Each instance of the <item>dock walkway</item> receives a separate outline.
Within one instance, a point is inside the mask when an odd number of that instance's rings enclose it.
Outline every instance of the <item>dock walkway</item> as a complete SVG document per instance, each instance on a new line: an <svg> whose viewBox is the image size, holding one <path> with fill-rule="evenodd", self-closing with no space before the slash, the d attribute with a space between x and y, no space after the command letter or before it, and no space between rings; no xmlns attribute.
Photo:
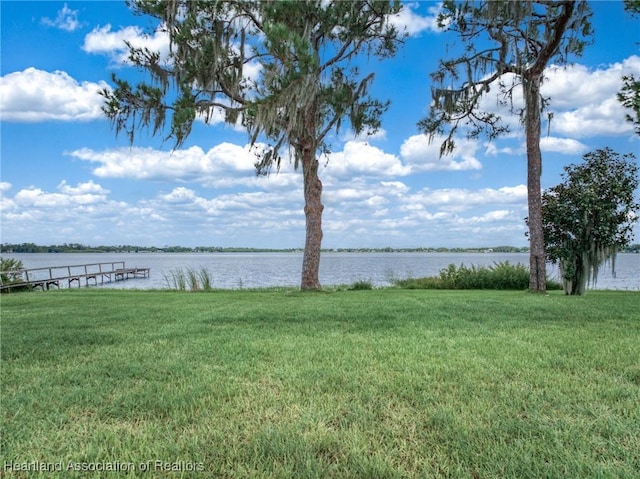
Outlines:
<svg viewBox="0 0 640 479"><path fill-rule="evenodd" d="M0 291L8 291L12 289L28 287L34 289L39 288L47 290L54 286L59 289L61 285L69 287L76 283L80 288L83 280L87 287L92 283L96 285L108 282L120 281L135 278L149 278L150 268L126 267L124 261L64 266L58 266L35 268L12 271L0 272Z"/></svg>

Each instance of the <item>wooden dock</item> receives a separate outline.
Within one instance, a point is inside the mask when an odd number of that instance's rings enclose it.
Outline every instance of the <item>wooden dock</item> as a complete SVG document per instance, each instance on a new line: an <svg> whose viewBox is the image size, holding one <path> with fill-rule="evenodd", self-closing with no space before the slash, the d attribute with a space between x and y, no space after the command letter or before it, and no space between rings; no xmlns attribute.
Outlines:
<svg viewBox="0 0 640 479"><path fill-rule="evenodd" d="M75 283L81 288L83 280L86 286L95 285L136 278L149 278L150 268L126 267L125 262L120 262L111 262L63 266L59 266L25 269L13 271L0 272L0 291L7 292L13 289L24 288L48 290L55 286L58 289L65 286L71 288Z"/></svg>

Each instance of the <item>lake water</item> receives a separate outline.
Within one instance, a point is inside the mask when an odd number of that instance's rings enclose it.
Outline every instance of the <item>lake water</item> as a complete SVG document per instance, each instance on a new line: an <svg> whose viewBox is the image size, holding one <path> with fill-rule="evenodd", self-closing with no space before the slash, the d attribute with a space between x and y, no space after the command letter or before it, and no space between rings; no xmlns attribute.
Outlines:
<svg viewBox="0 0 640 479"><path fill-rule="evenodd" d="M140 253L118 254L96 253L47 253L15 254L4 254L4 256L21 260L26 268L75 265L117 261L124 261L127 267L143 267L151 269L150 277L145 279L132 279L98 286L112 288L161 289L169 287L166 277L179 268L205 268L210 272L214 287L228 289L251 288L277 286L299 286L302 261L302 253ZM320 281L323 286L350 284L360 280L370 281L377 286L389 285L392 278L436 276L440 270L450 264L472 266L487 266L506 261L528 265L528 253L350 253L326 252L321 255ZM608 289L640 291L640 254L618 254L615 278L611 273L611 267L601 269L597 284L589 289ZM548 271L549 276L557 279L557 269L549 264Z"/></svg>

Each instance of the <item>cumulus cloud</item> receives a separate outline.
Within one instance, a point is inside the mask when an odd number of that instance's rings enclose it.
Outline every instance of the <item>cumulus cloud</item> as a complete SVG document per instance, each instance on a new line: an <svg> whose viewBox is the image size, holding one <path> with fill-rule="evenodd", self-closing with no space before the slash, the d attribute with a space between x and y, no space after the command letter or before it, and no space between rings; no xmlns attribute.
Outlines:
<svg viewBox="0 0 640 479"><path fill-rule="evenodd" d="M300 173L293 170L292 165L285 158L280 171L265 178L255 176L256 155L264 145L258 144L254 147L223 142L206 151L197 146L173 151L163 151L148 147L128 147L99 150L84 148L64 153L69 156L94 164L93 174L100 178L123 178L153 181L193 183L218 188L224 188L240 186L272 190L282 190L300 186ZM475 156L478 147L477 143L462 139L453 155L440 159L437 141L429 144L425 135L414 135L403 143L399 156L385 151L364 141L354 140L345 142L342 150L330 153L320 161L324 164L320 174L325 187L334 187L348 181L350 185L363 179L368 181L404 177L416 172L477 170L483 167ZM401 183L386 181L387 188Z"/></svg>
<svg viewBox="0 0 640 479"><path fill-rule="evenodd" d="M597 136L609 136L628 135L633 132L633 127L631 123L625 121L625 113L622 106L613 95L601 102L588 104L568 111L559 112L555 114L551 126L551 131L578 138L585 138Z"/></svg>
<svg viewBox="0 0 640 479"><path fill-rule="evenodd" d="M73 185L62 180L54 191L34 186L20 189L13 195L2 195L2 224L5 231L19 231L32 241L47 243L72 241L82 237L82 242L99 243L106 233L106 243L165 244L237 244L268 245L274 247L300 247L304 239L304 204L301 184L281 190L223 192L182 186L175 186L134 202L116 201L112 192L92 180ZM384 181L361 178L328 185L324 194L325 211L323 221L327 244L388 246L390 237L407 244L430 245L476 244L489 233L505 238L505 244L521 243L526 205L526 189L523 185L478 189L424 189L414 192L407 184L394 180ZM22 242L24 238L11 234L4 239L10 242ZM63 224L66 233L59 233Z"/></svg>
<svg viewBox="0 0 640 479"><path fill-rule="evenodd" d="M227 194L218 194L208 197L189 188L177 187L166 193L160 193L155 198L147 200L140 204L166 219L169 225L189 224L190 233L203 238L219 238L218 241L226 242L230 238L250 233L252 238L266 237L278 231L288 231L296 237L302 237L304 233L304 214L302 210L303 201L300 191L290 192L286 194L260 191L239 192ZM212 244L210 240L202 240L200 244Z"/></svg>
<svg viewBox="0 0 640 479"><path fill-rule="evenodd" d="M36 187L31 187L18 191L14 197L13 200L18 207L23 208L37 207L46 209L66 207L73 205L92 205L105 202L109 192L91 181L84 183L79 183L74 187L67 185L65 180L58 185L58 192L50 193Z"/></svg>
<svg viewBox="0 0 640 479"><path fill-rule="evenodd" d="M411 136L402 143L400 150L400 154L403 160L411 167L413 171L445 171L478 170L482 168L482 165L475 155L479 145L477 142L464 139L456 139L456 147L451 154L440 157L440 148L443 138L435 138L430 142L427 135L422 134Z"/></svg>
<svg viewBox="0 0 640 479"><path fill-rule="evenodd" d="M574 139L569 138L547 137L542 137L540 141L540 149L544 152L556 152L568 155L578 155L583 153L588 150L588 146Z"/></svg>
<svg viewBox="0 0 640 479"><path fill-rule="evenodd" d="M579 64L563 66L550 65L545 71L545 78L541 88L541 95L551 100L547 111L553 114L550 126L551 133L556 136L561 135L573 138L585 138L597 136L613 136L628 135L633 132L633 126L625 120L625 110L616 97L622 85L622 75L640 75L640 56L633 55L623 61L594 68ZM484 95L479 104L481 110L498 114L514 133L523 134L518 115L512 114L510 110L517 112L524 107L522 90L513 74L505 74L501 80L507 85L515 84L512 101L506 104L500 102L505 99L499 94Z"/></svg>
<svg viewBox="0 0 640 479"><path fill-rule="evenodd" d="M169 57L170 43L169 36L165 29L161 27L156 30L152 35L145 34L141 28L136 26L128 26L116 31L112 31L112 25L108 24L101 27L97 27L86 36L82 48L86 53L101 54L109 56L115 64L125 65L129 63L129 50L127 43L136 48L148 49L153 52L158 52L165 60Z"/></svg>
<svg viewBox="0 0 640 479"><path fill-rule="evenodd" d="M513 215L513 212L510 210L494 210L478 216L473 216L467 220L471 223L491 223L503 220Z"/></svg>
<svg viewBox="0 0 640 479"><path fill-rule="evenodd" d="M343 178L351 178L363 176L388 177L399 176L403 176L409 173L409 170L396 155L390 154L385 152L381 149L364 142L358 141L349 141L345 143L342 151L330 153L326 169L326 174L332 177Z"/></svg>
<svg viewBox="0 0 640 479"><path fill-rule="evenodd" d="M65 153L69 156L98 165L93 170L93 174L100 178L124 178L140 180L172 182L191 182L211 187L222 188L238 186L278 189L283 189L299 182L299 175L285 161L279 173L271 175L267 178L256 175L254 166L257 160L256 154L263 145L258 144L253 148L249 145L240 146L235 144L223 142L206 151L197 146L173 151L158 150L150 147L128 147L109 149L98 151L88 148L84 148Z"/></svg>
<svg viewBox="0 0 640 479"><path fill-rule="evenodd" d="M136 147L127 147L98 151L86 148L65 153L68 155L97 165L92 173L101 178L127 178L141 180L193 182L209 186L224 187L243 185L282 188L297 184L301 181L299 175L285 159L279 172L267 178L255 176L256 153L265 145L258 144L253 148L249 145L242 146L225 142L205 151L198 146L172 151L163 151L152 148ZM330 153L327 158L326 166L320 175L327 184L364 177L378 177L389 178L407 175L411 170L397 157L365 142L351 141L346 143L342 151Z"/></svg>
<svg viewBox="0 0 640 479"><path fill-rule="evenodd" d="M75 187L67 184L66 180L64 180L58 185L58 189L61 193L69 195L92 195L99 196L103 197L109 193L109 190L104 189L101 185L94 183L91 179L87 182L83 183L78 183Z"/></svg>
<svg viewBox="0 0 640 479"><path fill-rule="evenodd" d="M142 180L156 180L205 181L214 177L223 172L235 176L239 173L246 174L253 172L256 159L249 146L243 147L225 142L214 147L206 152L197 146L173 151L162 151L152 148L135 147L131 148L121 148L98 151L86 148L69 152L70 156L101 165L94 169L94 174L99 177L112 178L130 178Z"/></svg>
<svg viewBox="0 0 640 479"><path fill-rule="evenodd" d="M591 69L579 64L563 67L551 66L545 72L546 79L542 87L542 94L551 97L551 109L554 113L550 131L577 138L610 135L627 135L633 131L632 125L625 121L625 110L615 96L622 86L621 81L622 75L640 75L640 56L633 55L623 61Z"/></svg>
<svg viewBox="0 0 640 479"><path fill-rule="evenodd" d="M106 82L78 82L65 72L61 71L48 72L33 68L28 68L21 72L10 73L0 78L0 118L4 121L27 122L36 122L53 120L62 121L87 121L103 118L102 110L103 98L97 93L101 90L110 88Z"/></svg>
<svg viewBox="0 0 640 479"><path fill-rule="evenodd" d="M192 202L196 197L195 192L191 189L183 187L178 187L173 189L170 193L159 195L163 200L170 204L182 204Z"/></svg>
<svg viewBox="0 0 640 479"><path fill-rule="evenodd" d="M47 17L43 17L41 20L42 24L53 27L70 32L77 30L81 25L78 19L78 15L79 11L70 9L66 2L62 9L58 11L57 15L55 19L51 19Z"/></svg>
<svg viewBox="0 0 640 479"><path fill-rule="evenodd" d="M412 190L409 186L397 181L378 182L359 179L349 185L345 183L328 187L324 195L326 206L324 221L328 242L333 233L346 242L361 246L364 237L369 244L388 245L392 237L403 244L426 245L479 245L490 239L489 244L522 244L525 227L523 219L526 215L527 191L525 185L505 186L500 188L462 189L449 188Z"/></svg>
<svg viewBox="0 0 640 479"><path fill-rule="evenodd" d="M527 187L521 184L513 187L507 186L499 188L466 189L453 188L435 189L426 188L419 192L411 196L411 203L415 205L434 206L445 208L449 211L463 211L481 205L494 204L492 205L526 204L527 198Z"/></svg>
<svg viewBox="0 0 640 479"><path fill-rule="evenodd" d="M492 156L494 157L503 155L506 156L512 156L519 155L525 153L524 145L522 148L516 148L509 146L504 146L498 147L495 142L490 142L486 144L484 152L486 156Z"/></svg>
<svg viewBox="0 0 640 479"><path fill-rule="evenodd" d="M573 64L565 66L550 65L545 71L545 78L542 88L543 95L551 97L553 107L562 110L571 109L589 104L598 104L612 97L621 87L621 79L623 75L640 73L640 57L635 54L625 60L607 65L602 65L597 68L593 69L581 64Z"/></svg>
<svg viewBox="0 0 640 479"><path fill-rule="evenodd" d="M426 31L436 32L440 31L437 24L437 18L440 8L440 4L429 7L427 16L421 16L413 10L421 4L417 3L406 3L402 5L399 13L389 17L389 22L397 28L400 32L404 32L410 36L417 36Z"/></svg>
<svg viewBox="0 0 640 479"><path fill-rule="evenodd" d="M104 240L111 244L123 230L127 236L127 230L118 226L127 225L134 228L148 223L153 213L109 198L110 192L106 189L90 180L72 185L63 180L53 192L35 186L19 189L12 197L3 195L1 216L3 228L3 240L10 242L34 241L42 244L63 243L72 241L98 243ZM103 237L106 232L108 238Z"/></svg>
<svg viewBox="0 0 640 479"><path fill-rule="evenodd" d="M323 197L326 204L344 211L350 209L362 214L362 208L352 209L351 205L360 205L361 207L376 208L382 205L395 202L411 189L405 184L398 181L368 181L362 178L333 184L329 183L324 193Z"/></svg>

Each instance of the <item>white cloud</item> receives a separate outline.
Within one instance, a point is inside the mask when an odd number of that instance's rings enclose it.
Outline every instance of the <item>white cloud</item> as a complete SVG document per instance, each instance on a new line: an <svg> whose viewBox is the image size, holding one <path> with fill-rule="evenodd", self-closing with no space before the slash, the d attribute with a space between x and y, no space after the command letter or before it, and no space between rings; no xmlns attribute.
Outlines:
<svg viewBox="0 0 640 479"><path fill-rule="evenodd" d="M502 146L499 148L496 144L496 142L490 142L486 144L484 152L486 156L491 156L496 157L501 155L506 156L512 156L519 155L525 153L525 148L516 148L508 146Z"/></svg>
<svg viewBox="0 0 640 479"><path fill-rule="evenodd" d="M129 63L129 49L126 42L136 48L146 49L160 54L161 58L166 60L169 56L170 44L169 36L162 26L155 31L152 36L145 34L140 27L134 26L125 27L117 31L111 31L112 25L108 24L102 27L97 27L86 36L82 49L88 53L101 54L109 56L114 63L123 65Z"/></svg>
<svg viewBox="0 0 640 479"><path fill-rule="evenodd" d="M80 182L74 186L62 181L52 193L36 186L20 189L15 195L2 198L2 222L4 231L18 232L25 237L6 236L3 240L11 242L32 241L47 243L77 241L92 244L102 243L214 245L248 244L275 247L301 247L304 239L304 204L301 185L275 191L241 191L226 193L177 186L132 203L127 203L110 198L113 193L94 181ZM498 188L472 189L425 189L413 192L409 186L399 181L383 181L360 178L327 186L324 195L325 211L323 218L326 246L387 246L392 238L404 245L435 245L482 244L485 238L495 238L491 243L522 244L526 203L526 187L522 185Z"/></svg>
<svg viewBox="0 0 640 479"><path fill-rule="evenodd" d="M258 144L254 147L223 142L205 151L198 146L172 151L163 151L148 147L125 147L98 151L86 148L65 153L69 156L96 164L92 174L102 178L127 178L141 180L189 182L220 188L238 186L283 189L300 183L300 173L294 171L290 163L284 157L280 172L272 174L267 178L255 176L256 153L264 145ZM437 145L428 145L425 135L417 135L406 140L401 149L402 159L368 143L359 141L346 141L342 151L332 152L320 160L324 166L319 173L325 186L339 185L343 181L353 182L365 178L386 178L403 177L415 172L445 170L459 171L481 169L481 164L475 157L477 143L460 139L460 145L453 155L438 159Z"/></svg>
<svg viewBox="0 0 640 479"><path fill-rule="evenodd" d="M479 205L486 205L490 204L497 205L520 204L526 204L527 198L527 187L523 184L511 187L507 186L496 189L494 188L485 188L476 190L468 189L447 188L434 190L426 188L416 194L412 195L410 203L415 205L434 206L445 208L449 211L461 211L470 209Z"/></svg>
<svg viewBox="0 0 640 479"><path fill-rule="evenodd" d="M412 135L404 141L400 149L400 155L407 164L410 165L413 171L445 171L478 170L482 168L482 165L475 155L478 148L478 142L464 139L456 139L456 147L451 154L440 157L440 148L443 138L434 138L431 142L426 134Z"/></svg>
<svg viewBox="0 0 640 479"><path fill-rule="evenodd" d="M608 135L613 136L632 134L633 126L625 120L625 110L615 96L622 86L622 75L640 75L640 56L633 55L623 61L593 69L577 64L565 67L550 66L545 72L546 79L542 87L542 94L551 97L551 111L555 112L551 125L551 131L577 138L583 138Z"/></svg>
<svg viewBox="0 0 640 479"><path fill-rule="evenodd" d="M2 212L3 240L10 242L34 241L40 244L79 242L96 244L106 239L102 235L107 234L106 242L112 241L124 230L113 225L126 224L134 229L149 220L150 214L145 215L140 209L132 208L124 202L116 201L108 198L109 191L91 181L72 186L63 180L54 192L47 191L39 187L33 186L18 190L13 197L2 197Z"/></svg>
<svg viewBox="0 0 640 479"><path fill-rule="evenodd" d="M103 196L109 193L109 190L104 189L101 185L94 183L91 179L87 182L83 183L78 183L77 186L73 187L67 184L68 183L64 180L58 185L58 189L63 193L69 195L98 195Z"/></svg>
<svg viewBox="0 0 640 479"><path fill-rule="evenodd" d="M579 138L585 138L597 136L609 136L628 135L633 132L633 125L625 120L625 113L622 106L613 95L601 102L589 104L569 111L560 112L555 114L551 126L551 131Z"/></svg>
<svg viewBox="0 0 640 479"><path fill-rule="evenodd" d="M633 126L625 120L625 111L616 96L622 85L622 76L632 74L640 77L640 56L633 55L623 61L591 69L579 63L561 67L552 65L545 70L545 79L541 87L542 96L551 100L547 111L553 115L549 129L554 136L563 135L574 139L598 136L613 136L628 135L633 132ZM479 104L479 110L498 113L513 133L522 135L522 128L518 116L510 112L511 106L516 112L523 108L522 86L517 85L513 92L513 104L506 105L498 103L502 96L484 95ZM502 79L506 85L511 85L515 76L506 74Z"/></svg>
<svg viewBox="0 0 640 479"><path fill-rule="evenodd" d="M399 13L389 17L389 22L397 28L400 32L404 32L410 36L417 36L425 31L432 31L436 32L440 31L437 24L437 16L440 10L440 4L428 8L428 16L420 16L413 10L421 4L417 3L406 3L402 5Z"/></svg>
<svg viewBox="0 0 640 479"><path fill-rule="evenodd" d="M330 241L333 234L345 244L360 246L364 243L382 246L389 245L391 238L405 245L447 245L516 244L522 244L524 239L527 193L525 185L507 186L499 188L465 189L446 188L434 189L426 188L412 193L410 187L400 182L372 182L362 178L352 182L328 186L324 195L326 207L324 217L326 241Z"/></svg>
<svg viewBox="0 0 640 479"><path fill-rule="evenodd" d="M173 189L170 193L160 195L160 198L168 203L173 204L182 204L191 202L197 197L194 191L190 189L182 187L178 187Z"/></svg>
<svg viewBox="0 0 640 479"><path fill-rule="evenodd" d="M72 206L83 206L104 203L107 197L108 191L91 181L84 183L80 183L74 187L68 186L65 180L58 185L58 193L48 193L37 187L31 187L18 191L15 195L13 199L19 208L41 208L47 210Z"/></svg>
<svg viewBox="0 0 640 479"><path fill-rule="evenodd" d="M0 192L2 192L9 191L12 187L11 183L2 181L1 183L0 181Z"/></svg>
<svg viewBox="0 0 640 479"><path fill-rule="evenodd" d="M547 137L541 137L540 144L541 151L546 152L556 152L568 155L579 155L588 150L588 146L576 140L569 138Z"/></svg>
<svg viewBox="0 0 640 479"><path fill-rule="evenodd" d="M75 158L97 164L92 173L101 178L120 178L172 182L191 182L217 188L226 188L240 186L268 189L284 189L297 184L300 180L299 174L292 169L285 160L279 173L272 174L268 177L256 176L254 163L258 160L254 153L263 146L258 144L253 148L248 145L242 146L224 142L206 151L197 146L173 151L166 151L141 147L126 147L97 151L87 148L64 153Z"/></svg>
<svg viewBox="0 0 640 479"><path fill-rule="evenodd" d="M134 147L130 148L126 147L101 151L96 151L86 148L67 153L72 157L100 164L94 170L94 174L99 177L112 178L131 178L141 180L202 181L212 179L222 172L236 176L240 173L249 175L254 169L255 157L248 146L242 147L228 143L222 143L206 152L196 145L187 149L171 151L162 151L151 148Z"/></svg>
<svg viewBox="0 0 640 479"><path fill-rule="evenodd" d="M70 32L77 30L81 25L78 19L78 10L73 10L68 7L67 3L65 3L62 9L58 11L57 15L55 19L51 19L47 17L42 17L41 22L45 25L50 26Z"/></svg>
<svg viewBox="0 0 640 479"><path fill-rule="evenodd" d="M403 164L397 156L387 153L380 149L365 142L355 141L348 141L344 146L343 151L330 153L328 163L325 171L330 177L345 178L351 178L363 176L388 177L399 176L403 176L409 173L409 169Z"/></svg>
<svg viewBox="0 0 640 479"><path fill-rule="evenodd" d="M101 90L110 88L108 83L78 82L65 72L57 71L51 73L33 68L28 68L21 72L10 73L0 78L0 117L3 121L34 122L54 120L63 121L86 121L103 118L102 110L103 98L97 93Z"/></svg>
<svg viewBox="0 0 640 479"><path fill-rule="evenodd" d="M138 207L152 211L160 217L166 219L167 225L188 224L190 233L194 237L205 238L198 244L213 244L211 237L226 242L228 239L248 234L253 238L267 237L279 231L287 231L296 238L301 237L304 233L304 214L302 210L303 201L300 190L283 194L279 192L239 192L228 194L219 194L208 198L191 189L178 187L167 193L160 193L155 198L141 202ZM241 240L246 242L246 237Z"/></svg>
<svg viewBox="0 0 640 479"><path fill-rule="evenodd" d="M493 210L479 216L474 216L466 220L472 223L491 223L503 220L513 215L513 212L509 210Z"/></svg>
<svg viewBox="0 0 640 479"><path fill-rule="evenodd" d="M376 208L382 205L398 201L398 200L411 189L402 182L394 181L368 181L362 178L358 178L336 183L328 183L323 194L323 201L327 204L340 210L344 215L346 211L356 211L362 215L362 207L372 208ZM354 206L359 206L355 210Z"/></svg>
<svg viewBox="0 0 640 479"><path fill-rule="evenodd" d="M551 65L545 71L545 78L542 88L543 95L551 97L551 104L554 109L565 110L588 105L598 104L611 98L622 86L621 77L627 74L640 74L640 56L633 55L623 61L601 66L592 70L583 64L573 64L566 66Z"/></svg>

